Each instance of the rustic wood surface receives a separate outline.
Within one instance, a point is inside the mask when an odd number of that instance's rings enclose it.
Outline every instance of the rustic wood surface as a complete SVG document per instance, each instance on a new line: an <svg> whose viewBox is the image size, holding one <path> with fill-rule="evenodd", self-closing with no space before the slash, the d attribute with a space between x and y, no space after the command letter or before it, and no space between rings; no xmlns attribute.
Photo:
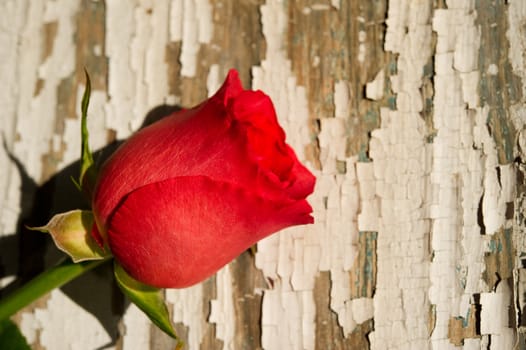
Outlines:
<svg viewBox="0 0 526 350"><path fill-rule="evenodd" d="M166 290L175 327L190 349L524 349L526 294L525 156L526 3L522 0L266 0L0 0L0 129L3 145L0 151L0 284L5 294L53 263L61 256L46 237L26 230L23 225L43 225L54 213L86 206L68 179L78 168L80 98L84 87L83 68L89 70L93 84L89 123L92 145L101 160L135 130L179 107L191 107L215 92L229 68L237 68L245 87L263 90L272 97L289 142L318 179L315 192L311 197L316 224L288 229L259 243L255 252L246 252L207 281L185 290ZM34 349L174 349L174 341L157 329L118 292L109 269L101 268L46 296L13 317Z"/></svg>

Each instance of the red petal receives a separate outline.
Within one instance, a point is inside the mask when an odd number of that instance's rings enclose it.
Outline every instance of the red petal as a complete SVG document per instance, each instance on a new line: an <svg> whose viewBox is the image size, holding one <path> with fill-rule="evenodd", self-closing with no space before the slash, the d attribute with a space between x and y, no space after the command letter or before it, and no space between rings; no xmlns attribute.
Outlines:
<svg viewBox="0 0 526 350"><path fill-rule="evenodd" d="M295 201L284 199L280 201L271 201L230 183L214 181L207 177L180 177L144 186L134 191L118 206L109 223L108 234L111 249L116 258L133 277L152 286L174 288L186 287L204 280L256 242L272 233L289 226L312 223L311 206L304 200Z"/></svg>
<svg viewBox="0 0 526 350"><path fill-rule="evenodd" d="M291 171L293 179L290 185L286 190L290 198L297 199L304 199L313 192L315 184L316 179L314 175L302 164L298 161L296 161Z"/></svg>
<svg viewBox="0 0 526 350"><path fill-rule="evenodd" d="M228 107L229 114L235 121L239 122L247 139L247 144L249 155L255 161L263 168L274 173L282 182L287 183L293 164L293 159L289 156L287 146L285 143L285 134L278 122L274 107L269 97L260 91L243 91L238 97L234 99Z"/></svg>
<svg viewBox="0 0 526 350"><path fill-rule="evenodd" d="M274 106L269 96L260 91L255 91L247 90L241 92L231 103L228 107L230 112L235 119L243 123L249 124L252 126L265 131L271 135L276 139L283 141L285 140L285 134L278 122Z"/></svg>
<svg viewBox="0 0 526 350"><path fill-rule="evenodd" d="M243 90L243 89L238 73L235 69L230 69L224 82L220 89L216 92L212 99L218 99L222 102L223 106L228 106L229 101L237 97Z"/></svg>
<svg viewBox="0 0 526 350"><path fill-rule="evenodd" d="M230 144L226 134L229 126L225 106L243 91L237 71L230 70L223 85L214 96L195 108L180 111L149 126L136 133L121 146L104 165L98 180L93 205L97 223L103 235L106 219L124 195L143 185L182 175L202 175L215 172L214 165L208 164L216 162L216 169L230 161L217 153L238 155L243 148L236 144ZM224 168L220 170L228 177L232 177ZM202 169L206 169L203 174Z"/></svg>

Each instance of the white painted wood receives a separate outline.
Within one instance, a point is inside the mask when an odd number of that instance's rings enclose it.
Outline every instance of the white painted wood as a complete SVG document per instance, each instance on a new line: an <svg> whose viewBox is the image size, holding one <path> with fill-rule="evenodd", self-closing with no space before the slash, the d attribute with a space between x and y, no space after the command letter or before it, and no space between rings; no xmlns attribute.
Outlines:
<svg viewBox="0 0 526 350"><path fill-rule="evenodd" d="M425 143L426 131L423 119L419 115L423 108L421 92L423 67L429 60L432 54L431 41L432 29L430 25L430 2L392 1L389 6L385 50L399 54L397 61L397 74L390 77L393 90L397 97L397 110L381 109L381 127L373 131L370 146L373 171L365 177L372 182L379 208L376 222L370 230L378 229L378 263L377 288L374 297L374 331L370 336L372 349L431 349L428 334L430 302L428 295L430 284L429 247L430 232L429 207L431 203L429 183L432 154L431 146Z"/></svg>
<svg viewBox="0 0 526 350"><path fill-rule="evenodd" d="M289 55L291 22L286 1L268 0L259 8L266 49L262 63L251 67L252 87L270 94L289 143L317 177L316 191L310 198L316 221L314 225L287 229L258 243L255 264L267 285L255 287L249 297L262 296L260 343L264 349L315 349L317 344L317 297L315 287L321 273L330 273L329 310L342 336L352 338L362 325L373 319L375 328L368 336L371 349L479 349L491 344L491 349L511 349L516 339L507 313L511 301L524 302L518 292L501 282L494 291L481 277L487 268L485 256L492 252L492 239L513 224L506 214L508 204L517 200L516 166L498 163L498 144L487 126L488 107L481 104L479 55L482 35L474 0L447 1L447 8L432 9L436 1L389 0L383 49L393 57L397 72L380 69L363 88L364 97L380 105L380 125L370 133L368 161L347 152L354 93L352 82L339 78L331 85L334 114L314 116L307 87L300 84ZM180 81L205 85L209 96L220 86L226 66L214 60L203 75L199 52L204 46L220 49L214 41L214 3L208 0L105 1L105 54L108 59L107 90L92 93L89 124L93 148L105 146L110 129L118 139L124 139L140 126L146 114L155 106L182 101L169 88L167 48L170 43L180 44ZM73 76L77 67L75 34L82 0L0 1L0 130L7 146L36 183L45 182L43 157L52 151L62 154L55 165L57 173L76 160L80 152L78 118L57 116L58 88L62 81ZM126 309L118 328L121 334L110 334L99 320L60 291L55 291L34 308L20 314L16 319L29 342L43 349L148 349L155 341L150 322L133 306ZM199 349L209 336L207 327L212 327L223 349L236 349L235 275L226 267L213 279L215 294L209 302L204 285L166 292L174 323L187 329L187 349ZM8 237L15 233L21 209L20 176L4 149L0 151L0 235ZM351 297L352 271L358 270L359 232L376 232L376 279L373 297ZM526 6L521 0L510 0L507 13L510 66L519 78L526 79L524 58ZM453 345L451 333L452 319L468 318L474 304L480 307L480 337L464 339L463 346ZM432 127L424 121L424 69L434 59ZM301 16L319 16L344 9L346 1L333 1L328 4L312 4L301 9ZM508 108L515 130L523 130L526 118L523 98ZM358 63L368 62L366 31L357 31L357 50L350 53ZM44 30L47 25L57 25L48 53ZM486 72L497 77L503 66L495 61ZM396 96L396 108L389 108L383 102L388 94ZM318 146L317 160L305 148L314 143ZM9 275L0 280L0 287L7 285L15 276ZM516 271L514 285L521 285L523 273ZM321 62L318 55L306 63L315 67ZM0 257L0 264L17 257L13 254ZM64 121L64 130L56 132L56 120ZM82 84L75 92L78 107L82 92ZM312 119L319 119L319 130L314 130ZM524 145L524 132L517 143ZM202 314L209 303L210 314ZM481 235L481 219L486 232Z"/></svg>

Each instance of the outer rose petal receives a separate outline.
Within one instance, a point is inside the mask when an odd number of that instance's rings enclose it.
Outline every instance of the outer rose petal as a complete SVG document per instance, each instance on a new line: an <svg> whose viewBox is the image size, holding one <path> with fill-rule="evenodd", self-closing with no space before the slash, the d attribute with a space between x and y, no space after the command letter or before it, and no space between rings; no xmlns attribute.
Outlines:
<svg viewBox="0 0 526 350"><path fill-rule="evenodd" d="M304 200L293 201L285 199L280 202L270 201L255 193L229 183L216 181L204 176L180 177L144 186L132 192L117 208L109 222L108 233L111 250L117 259L133 277L149 285L164 288L180 288L189 286L204 280L253 244L268 235L288 226L312 223L311 206Z"/></svg>
<svg viewBox="0 0 526 350"><path fill-rule="evenodd" d="M225 113L221 114L221 110L217 110L214 105L207 104L190 110L167 117L138 132L128 139L106 162L101 170L94 194L93 205L97 223L101 230L105 230L105 224L108 218L122 199L129 193L142 186L178 176L191 175L199 175L200 167L206 168L211 172L215 171L206 162L217 157L217 153L223 150L229 151L229 146L225 141L227 127L223 120Z"/></svg>

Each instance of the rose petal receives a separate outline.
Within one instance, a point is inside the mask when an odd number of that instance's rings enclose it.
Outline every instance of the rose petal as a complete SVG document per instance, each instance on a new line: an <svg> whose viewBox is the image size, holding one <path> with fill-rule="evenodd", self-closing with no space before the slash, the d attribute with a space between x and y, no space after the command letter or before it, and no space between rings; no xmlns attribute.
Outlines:
<svg viewBox="0 0 526 350"><path fill-rule="evenodd" d="M286 191L290 198L297 199L304 199L313 192L315 185L316 179L314 175L302 164L300 162L296 161L291 171L293 179Z"/></svg>
<svg viewBox="0 0 526 350"><path fill-rule="evenodd" d="M207 278L246 249L262 238L287 226L312 223L311 207L305 200L273 202L247 190L229 183L214 181L207 177L180 177L144 186L132 192L116 209L110 220L108 229L110 247L116 258L133 277L151 286L177 288L189 286Z"/></svg>
<svg viewBox="0 0 526 350"><path fill-rule="evenodd" d="M234 69L230 69L225 80L225 81L221 87L211 99L217 99L223 102L223 106L227 106L229 103L229 101L237 97L243 91L243 87L241 82L239 78L238 72Z"/></svg>
<svg viewBox="0 0 526 350"><path fill-rule="evenodd" d="M279 141L284 142L285 138L285 134L278 122L274 106L269 96L260 91L245 90L238 94L236 98L231 100L231 102L227 107L230 115L236 120L242 123L247 124L254 128L266 131L269 137Z"/></svg>
<svg viewBox="0 0 526 350"><path fill-rule="evenodd" d="M93 206L99 228L104 228L103 224L120 200L128 193L143 185L158 182L175 176L199 174L202 169L214 170L207 166L207 162L212 162L220 157L217 153L228 152L232 146L226 143L228 127L225 120L221 115L226 116L225 112L217 108L214 103L208 103L192 109L169 116L135 134L122 145L106 162L101 170L95 192Z"/></svg>
<svg viewBox="0 0 526 350"><path fill-rule="evenodd" d="M293 165L293 160L289 156L287 147L285 143L285 134L278 122L274 107L269 97L260 91L242 91L237 98L232 100L227 109L231 118L240 123L244 133L246 133L249 156L263 168L272 172L283 182L287 182Z"/></svg>
<svg viewBox="0 0 526 350"><path fill-rule="evenodd" d="M229 122L226 116L226 105L243 91L237 71L230 70L224 83L214 96L195 108L177 112L143 129L131 137L105 163L100 172L94 195L93 206L101 236L106 237L104 228L107 218L124 195L143 185L160 181L177 176L202 174L204 168L208 172L215 170L206 162L217 163L216 168L221 164L226 165L220 173L232 179L232 173L227 173L229 161L216 153L231 154L235 157L247 159L245 155L237 155L243 148L236 144L227 144L225 133L229 127Z"/></svg>

